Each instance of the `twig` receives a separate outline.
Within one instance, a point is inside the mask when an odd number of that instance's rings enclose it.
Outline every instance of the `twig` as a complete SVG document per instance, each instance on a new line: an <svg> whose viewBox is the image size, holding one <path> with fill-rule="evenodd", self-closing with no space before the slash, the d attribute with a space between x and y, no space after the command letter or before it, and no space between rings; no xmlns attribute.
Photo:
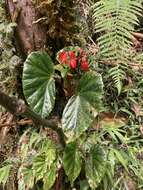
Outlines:
<svg viewBox="0 0 143 190"><path fill-rule="evenodd" d="M90 36L88 36L89 40L97 47L97 45L94 41Z"/></svg>
<svg viewBox="0 0 143 190"><path fill-rule="evenodd" d="M25 121L20 121L9 123L0 123L0 128L9 126L22 125L26 125L27 124L32 125L33 124L32 120L23 120Z"/></svg>
<svg viewBox="0 0 143 190"><path fill-rule="evenodd" d="M62 184L63 172L63 168L60 168L58 171L58 175L56 181L56 190L61 190L62 188Z"/></svg>
<svg viewBox="0 0 143 190"><path fill-rule="evenodd" d="M17 116L22 115L30 119L35 123L35 127L44 126L49 128L53 130L58 134L59 140L62 146L65 147L65 136L63 132L62 128L58 127L59 123L57 120L58 119L51 119L49 120L41 118L40 116L33 111L27 106L26 105L23 100L19 100L14 97L11 97L0 91L0 105L1 105L14 115Z"/></svg>

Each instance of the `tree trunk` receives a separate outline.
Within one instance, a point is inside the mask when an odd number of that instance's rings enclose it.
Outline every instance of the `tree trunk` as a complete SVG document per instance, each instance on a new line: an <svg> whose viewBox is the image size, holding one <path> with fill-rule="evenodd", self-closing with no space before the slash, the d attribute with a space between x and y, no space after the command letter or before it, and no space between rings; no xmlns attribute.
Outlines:
<svg viewBox="0 0 143 190"><path fill-rule="evenodd" d="M19 52L19 49L22 55L26 55L32 51L43 50L45 47L47 39L46 34L47 33L46 28L37 21L37 18L38 20L40 16L39 14L35 8L32 3L32 0L5 0L6 2L6 7L8 12L10 16L11 21L17 23L17 28L16 26L14 37L15 35L15 38L16 46Z"/></svg>

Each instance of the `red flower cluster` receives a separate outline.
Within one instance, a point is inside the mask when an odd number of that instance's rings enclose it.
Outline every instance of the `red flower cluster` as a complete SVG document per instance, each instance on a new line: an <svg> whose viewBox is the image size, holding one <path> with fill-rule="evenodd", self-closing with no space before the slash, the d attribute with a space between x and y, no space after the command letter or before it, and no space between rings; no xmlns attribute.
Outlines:
<svg viewBox="0 0 143 190"><path fill-rule="evenodd" d="M70 68L72 69L76 69L78 66L78 62L80 66L81 71L82 70L83 71L88 71L89 69L89 64L85 55L83 57L82 53L83 55L83 51L82 50L78 56L77 58L76 55L74 51L70 51L66 52L67 51L62 51L59 55L59 59L61 63L65 64L69 64Z"/></svg>

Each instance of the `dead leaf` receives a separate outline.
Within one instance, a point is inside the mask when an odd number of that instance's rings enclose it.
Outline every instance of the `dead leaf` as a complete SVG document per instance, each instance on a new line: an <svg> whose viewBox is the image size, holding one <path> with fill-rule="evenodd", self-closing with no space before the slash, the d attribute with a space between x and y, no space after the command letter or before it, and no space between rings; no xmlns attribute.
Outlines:
<svg viewBox="0 0 143 190"><path fill-rule="evenodd" d="M132 106L132 110L133 110L136 116L136 117L141 116L143 115L141 108L138 104L133 104Z"/></svg>

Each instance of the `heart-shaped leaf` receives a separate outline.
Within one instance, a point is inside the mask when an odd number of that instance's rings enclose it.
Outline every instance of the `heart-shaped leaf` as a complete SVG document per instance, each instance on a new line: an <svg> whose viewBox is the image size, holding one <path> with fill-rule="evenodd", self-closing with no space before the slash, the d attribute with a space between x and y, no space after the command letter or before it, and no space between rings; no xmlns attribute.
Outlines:
<svg viewBox="0 0 143 190"><path fill-rule="evenodd" d="M79 175L81 170L82 162L81 155L79 151L75 142L74 142L67 144L67 145L64 152L63 161L64 168L65 172L69 179L71 183L72 184Z"/></svg>
<svg viewBox="0 0 143 190"><path fill-rule="evenodd" d="M55 162L56 158L56 149L52 141L51 141L47 139L43 144L41 148L41 150L39 150L39 154L37 154L35 158L33 160L33 172L35 176L37 181L43 178L50 169L52 166L53 162Z"/></svg>
<svg viewBox="0 0 143 190"><path fill-rule="evenodd" d="M64 110L62 120L62 126L66 135L69 137L71 137L74 135L78 137L81 133L88 129L88 128L92 123L94 119L97 115L98 113L101 109L101 100L103 92L103 84L102 80L101 75L98 74L92 71L93 72L88 72L85 74L83 76L80 80L77 89L76 95L72 96L69 100Z"/></svg>
<svg viewBox="0 0 143 190"><path fill-rule="evenodd" d="M54 72L54 68L53 63L51 59L47 53L39 52L34 52L29 55L24 64L23 77L23 89L25 97L31 108L37 113L43 117L46 117L52 111L55 101L55 89Z"/></svg>
<svg viewBox="0 0 143 190"><path fill-rule="evenodd" d="M106 169L106 160L103 150L98 145L94 145L91 149L86 159L85 166L86 176L89 184L92 189L93 189L97 188L101 181L105 173Z"/></svg>

